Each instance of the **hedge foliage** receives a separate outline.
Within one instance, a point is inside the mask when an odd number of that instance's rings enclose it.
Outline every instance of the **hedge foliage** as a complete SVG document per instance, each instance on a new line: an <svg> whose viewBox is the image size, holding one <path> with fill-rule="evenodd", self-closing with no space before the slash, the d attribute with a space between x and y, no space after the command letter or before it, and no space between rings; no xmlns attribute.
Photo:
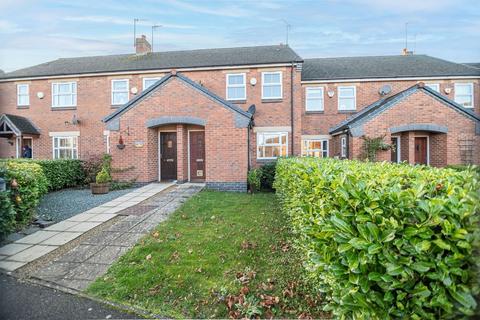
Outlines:
<svg viewBox="0 0 480 320"><path fill-rule="evenodd" d="M15 214L16 226L22 226L30 222L35 213L35 209L39 203L41 196L47 192L49 183L44 173L42 168L39 164L27 161L8 161L1 164L5 180L10 187L9 193Z"/></svg>
<svg viewBox="0 0 480 320"><path fill-rule="evenodd" d="M321 291L325 293L327 309L339 318L374 319L406 318L411 319L456 319L472 315L476 307L475 297L479 291L478 265L480 198L480 182L472 170L459 171L431 167L307 158L290 158L278 160L275 187L283 208L290 216L295 232L298 236L298 245L304 250L307 269Z"/></svg>

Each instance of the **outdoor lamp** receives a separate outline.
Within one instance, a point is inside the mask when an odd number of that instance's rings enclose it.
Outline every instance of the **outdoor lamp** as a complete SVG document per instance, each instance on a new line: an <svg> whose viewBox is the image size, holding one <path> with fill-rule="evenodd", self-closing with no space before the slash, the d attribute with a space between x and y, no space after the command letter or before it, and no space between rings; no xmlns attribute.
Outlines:
<svg viewBox="0 0 480 320"><path fill-rule="evenodd" d="M2 192L6 190L6 183L4 179L2 178L0 178L0 192Z"/></svg>

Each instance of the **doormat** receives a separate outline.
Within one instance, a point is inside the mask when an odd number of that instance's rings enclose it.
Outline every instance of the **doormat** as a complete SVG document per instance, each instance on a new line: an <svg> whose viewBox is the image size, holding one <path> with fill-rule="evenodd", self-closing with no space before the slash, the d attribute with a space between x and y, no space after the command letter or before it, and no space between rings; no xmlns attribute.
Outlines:
<svg viewBox="0 0 480 320"><path fill-rule="evenodd" d="M139 216L149 212L160 207L156 206L150 205L136 205L131 207L129 207L117 213L120 215L130 216L129 215Z"/></svg>

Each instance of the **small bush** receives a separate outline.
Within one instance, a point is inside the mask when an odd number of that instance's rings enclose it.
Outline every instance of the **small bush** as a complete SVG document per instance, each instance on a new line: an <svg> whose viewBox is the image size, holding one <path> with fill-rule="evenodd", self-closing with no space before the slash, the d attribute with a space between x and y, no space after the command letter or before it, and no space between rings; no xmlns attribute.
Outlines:
<svg viewBox="0 0 480 320"><path fill-rule="evenodd" d="M98 184L107 183L111 181L111 177L109 173L108 173L106 168L104 167L96 176L96 183Z"/></svg>
<svg viewBox="0 0 480 320"><path fill-rule="evenodd" d="M305 253L305 261L312 279L316 280L318 289L326 294L326 310L332 311L337 318L372 319L406 318L411 319L456 319L473 315L476 307L475 295L479 293L478 262L480 203L480 180L471 170L462 171L381 163L365 163L354 161L340 161L331 159L291 158L278 161L275 186L284 210L290 215L294 230L298 237L298 245Z"/></svg>
<svg viewBox="0 0 480 320"><path fill-rule="evenodd" d="M0 193L0 240L4 239L7 236L15 229L15 212L13 208L10 197L10 191L5 191Z"/></svg>
<svg viewBox="0 0 480 320"><path fill-rule="evenodd" d="M120 190L132 188L134 185L136 180L134 178L133 180L127 181L112 181L110 187L110 189L111 191Z"/></svg>
<svg viewBox="0 0 480 320"><path fill-rule="evenodd" d="M30 222L35 213L35 210L42 196L47 192L49 183L45 175L44 175L42 167L38 164L28 161L21 162L17 161L2 162L5 171L5 175L7 182L11 187L10 192L11 200L14 209L17 226L23 226ZM11 185L15 182L17 185L16 187Z"/></svg>
<svg viewBox="0 0 480 320"><path fill-rule="evenodd" d="M258 168L254 169L253 169L248 172L247 180L251 191L254 192L259 190L261 185L261 177L262 171Z"/></svg>
<svg viewBox="0 0 480 320"><path fill-rule="evenodd" d="M82 169L84 173L84 181L83 183L87 185L91 183L96 181L96 176L100 171L102 168L103 159L99 156L91 156L86 160L82 161Z"/></svg>
<svg viewBox="0 0 480 320"><path fill-rule="evenodd" d="M274 190L273 183L274 183L276 167L277 162L273 160L273 162L266 163L266 164L261 167L260 166L261 172L261 188L265 190Z"/></svg>

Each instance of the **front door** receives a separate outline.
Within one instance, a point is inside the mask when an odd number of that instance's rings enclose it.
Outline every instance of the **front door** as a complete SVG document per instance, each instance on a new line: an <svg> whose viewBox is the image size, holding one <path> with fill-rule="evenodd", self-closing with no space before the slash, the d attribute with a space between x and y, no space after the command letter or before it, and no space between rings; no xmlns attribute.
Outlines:
<svg viewBox="0 0 480 320"><path fill-rule="evenodd" d="M33 139L31 138L22 138L22 142L21 157L24 158L32 158L32 143Z"/></svg>
<svg viewBox="0 0 480 320"><path fill-rule="evenodd" d="M190 131L190 180L195 182L205 181L205 135L205 131Z"/></svg>
<svg viewBox="0 0 480 320"><path fill-rule="evenodd" d="M177 139L176 132L160 132L160 170L161 174L160 179L163 180L177 180Z"/></svg>
<svg viewBox="0 0 480 320"><path fill-rule="evenodd" d="M427 141L427 137L415 137L415 164L428 164L428 160L427 155L428 151L427 150L428 146Z"/></svg>

